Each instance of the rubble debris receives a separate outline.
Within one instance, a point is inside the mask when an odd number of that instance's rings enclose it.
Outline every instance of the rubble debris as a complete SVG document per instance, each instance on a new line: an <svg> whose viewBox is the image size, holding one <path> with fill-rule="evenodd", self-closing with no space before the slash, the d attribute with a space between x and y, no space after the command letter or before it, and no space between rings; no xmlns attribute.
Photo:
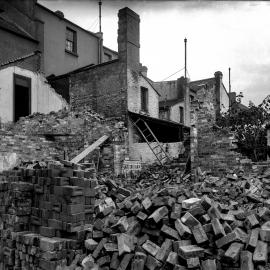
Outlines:
<svg viewBox="0 0 270 270"><path fill-rule="evenodd" d="M269 198L264 191L270 177L269 171L261 170L247 176L240 174L235 177L219 178L204 174L204 182L192 183L188 177L184 180L177 168L169 167L156 167L153 173L144 171L137 180L127 181L120 179L101 178L97 180L95 173L82 166L66 162L26 164L12 170L3 172L0 178L0 231L1 235L0 246L0 260L5 269L66 269L150 269L232 269L253 269L263 267L268 268L268 245L270 237L270 224ZM252 193L250 189L256 183L256 192ZM249 195L255 195L258 200L250 200ZM237 189L237 196L233 193Z"/></svg>

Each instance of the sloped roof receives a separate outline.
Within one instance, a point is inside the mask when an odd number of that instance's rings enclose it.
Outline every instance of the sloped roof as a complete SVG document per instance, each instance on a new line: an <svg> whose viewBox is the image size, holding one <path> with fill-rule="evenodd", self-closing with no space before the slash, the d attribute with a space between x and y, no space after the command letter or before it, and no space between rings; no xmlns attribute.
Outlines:
<svg viewBox="0 0 270 270"><path fill-rule="evenodd" d="M243 104L241 103L235 102L237 103L235 103L231 106L234 107L234 106L241 110L242 111L248 110L249 108Z"/></svg>
<svg viewBox="0 0 270 270"><path fill-rule="evenodd" d="M145 76L140 72L140 74L151 86L158 95L161 96L160 94L155 87L152 80Z"/></svg>
<svg viewBox="0 0 270 270"><path fill-rule="evenodd" d="M191 89L196 91L207 84L214 84L215 82L215 77L211 77L213 78L209 78L195 81L190 82L190 84L189 84Z"/></svg>
<svg viewBox="0 0 270 270"><path fill-rule="evenodd" d="M270 112L270 95L268 95L262 102L260 105L261 107L265 109L269 114Z"/></svg>
<svg viewBox="0 0 270 270"><path fill-rule="evenodd" d="M37 51L34 51L30 53L16 58L12 58L2 63L0 63L0 67L1 67L17 62L21 61L34 56L42 52L38 51L40 50L35 50Z"/></svg>
<svg viewBox="0 0 270 270"><path fill-rule="evenodd" d="M6 20L2 17L0 17L0 28L1 28L8 31L13 33L17 35L25 38L35 42L39 42L37 40L33 38L30 34L23 30L14 23Z"/></svg>

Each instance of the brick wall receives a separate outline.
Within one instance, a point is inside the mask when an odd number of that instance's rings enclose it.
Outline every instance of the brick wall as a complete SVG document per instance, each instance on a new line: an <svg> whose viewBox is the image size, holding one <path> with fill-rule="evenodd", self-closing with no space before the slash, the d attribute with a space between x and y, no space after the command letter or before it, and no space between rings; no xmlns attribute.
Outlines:
<svg viewBox="0 0 270 270"><path fill-rule="evenodd" d="M221 176L226 173L228 169L236 169L240 166L249 167L251 164L250 160L244 158L241 154L234 151L236 147L234 144L234 135L228 130L215 128L216 116L215 104L216 100L215 92L213 88L209 89L200 89L197 93L197 100L193 101L191 107L191 155L192 169L193 174L198 166L204 171L211 171L213 175Z"/></svg>
<svg viewBox="0 0 270 270"><path fill-rule="evenodd" d="M70 98L71 106L75 109L85 105L89 106L98 113L101 113L108 117L121 117L126 114L127 102L127 97L126 70L125 65L116 60L109 63L99 65L84 71L70 75Z"/></svg>

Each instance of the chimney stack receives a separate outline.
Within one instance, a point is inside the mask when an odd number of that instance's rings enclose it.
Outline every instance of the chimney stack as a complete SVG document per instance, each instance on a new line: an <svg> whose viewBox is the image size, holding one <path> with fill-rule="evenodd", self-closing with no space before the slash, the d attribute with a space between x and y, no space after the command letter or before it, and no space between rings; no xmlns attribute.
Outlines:
<svg viewBox="0 0 270 270"><path fill-rule="evenodd" d="M215 79L215 85L216 101L217 105L216 107L216 111L217 115L219 115L221 110L221 87L223 75L221 71L217 71L214 73Z"/></svg>
<svg viewBox="0 0 270 270"><path fill-rule="evenodd" d="M141 66L141 72L143 76L147 77L148 68L145 66Z"/></svg>
<svg viewBox="0 0 270 270"><path fill-rule="evenodd" d="M140 35L140 28L139 30L140 22L140 18L138 14L126 7L118 11L118 47L119 61L127 64L128 67L136 71L140 71L140 45L139 41Z"/></svg>

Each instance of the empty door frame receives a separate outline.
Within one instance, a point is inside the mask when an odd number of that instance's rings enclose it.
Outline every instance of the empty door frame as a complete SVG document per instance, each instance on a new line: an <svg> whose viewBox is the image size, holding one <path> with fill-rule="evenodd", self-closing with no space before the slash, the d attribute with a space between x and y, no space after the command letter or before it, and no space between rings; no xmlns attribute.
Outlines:
<svg viewBox="0 0 270 270"><path fill-rule="evenodd" d="M15 105L16 107L16 101L15 103L16 97L16 85L21 85L19 86L27 87L28 89L28 94L29 98L28 102L28 106L29 116L31 113L31 95L32 91L31 86L31 78L16 74L15 72L13 75L13 120L15 123L15 119L16 115L15 114L16 110ZM24 81L24 85L16 84L16 80L19 80Z"/></svg>

